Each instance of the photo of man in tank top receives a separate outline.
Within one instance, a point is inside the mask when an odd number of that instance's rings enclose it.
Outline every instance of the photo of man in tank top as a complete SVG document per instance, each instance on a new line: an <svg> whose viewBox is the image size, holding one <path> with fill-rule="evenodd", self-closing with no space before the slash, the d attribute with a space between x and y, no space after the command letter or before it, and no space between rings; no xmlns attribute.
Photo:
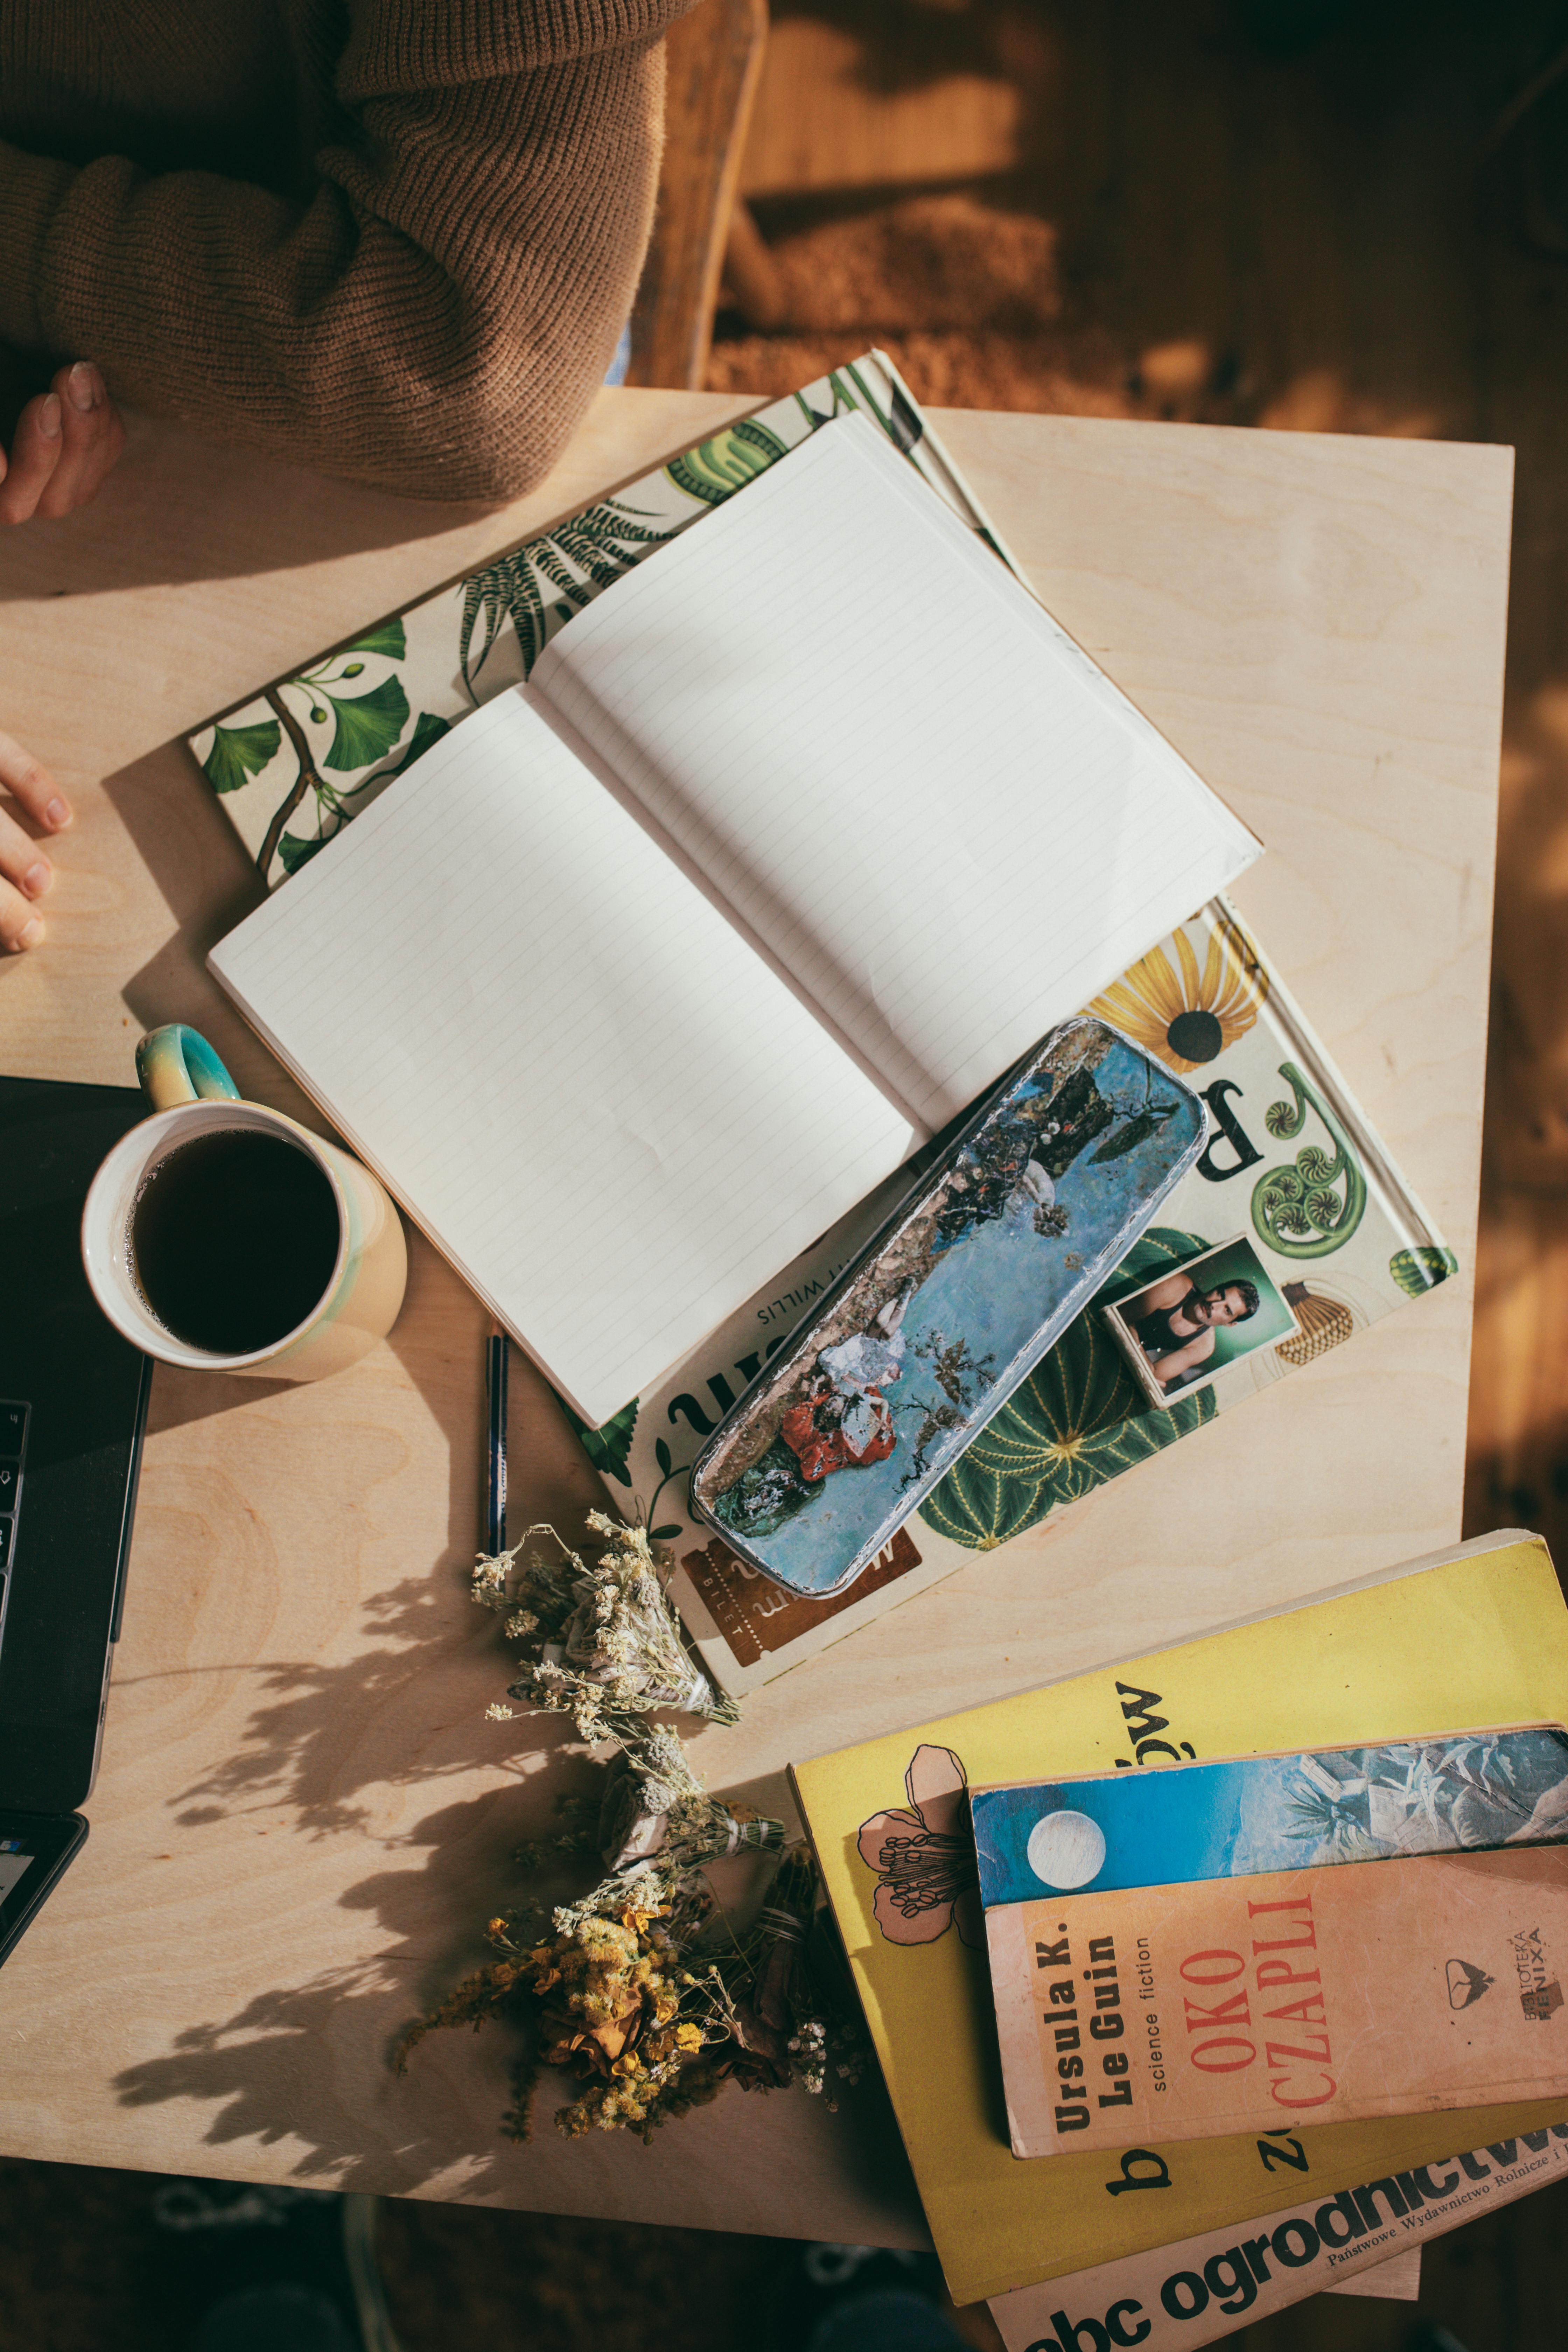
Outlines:
<svg viewBox="0 0 1568 2352"><path fill-rule="evenodd" d="M1258 1287L1250 1280L1236 1279L1205 1290L1185 1272L1177 1271L1152 1285L1137 1298L1136 1312L1123 1315L1162 1390L1169 1394L1193 1380L1214 1353L1216 1330L1247 1321L1258 1311Z"/></svg>

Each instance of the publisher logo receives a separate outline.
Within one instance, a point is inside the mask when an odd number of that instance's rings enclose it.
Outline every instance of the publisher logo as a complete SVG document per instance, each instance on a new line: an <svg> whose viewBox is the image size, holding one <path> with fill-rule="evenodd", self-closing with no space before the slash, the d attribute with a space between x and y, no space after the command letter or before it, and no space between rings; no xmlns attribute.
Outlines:
<svg viewBox="0 0 1568 2352"><path fill-rule="evenodd" d="M1563 2004L1563 1995L1558 1979L1549 1979L1540 1929L1536 1928L1514 1935L1510 1940L1518 1976L1521 2009L1527 2020L1546 2023Z"/></svg>
<svg viewBox="0 0 1568 2352"><path fill-rule="evenodd" d="M1452 1957L1447 1963L1446 1971L1448 2000L1452 2010L1459 2011L1468 2008L1482 1998L1494 1983L1494 1979L1474 1965L1461 1958Z"/></svg>

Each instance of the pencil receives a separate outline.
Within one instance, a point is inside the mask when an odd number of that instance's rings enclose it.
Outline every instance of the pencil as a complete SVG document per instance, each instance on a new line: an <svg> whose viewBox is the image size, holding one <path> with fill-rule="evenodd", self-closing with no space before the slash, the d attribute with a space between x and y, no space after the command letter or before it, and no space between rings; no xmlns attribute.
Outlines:
<svg viewBox="0 0 1568 2352"><path fill-rule="evenodd" d="M509 1340L505 1332L493 1326L487 1346L487 1501L485 1531L487 1554L492 1558L507 1549L507 1456Z"/></svg>

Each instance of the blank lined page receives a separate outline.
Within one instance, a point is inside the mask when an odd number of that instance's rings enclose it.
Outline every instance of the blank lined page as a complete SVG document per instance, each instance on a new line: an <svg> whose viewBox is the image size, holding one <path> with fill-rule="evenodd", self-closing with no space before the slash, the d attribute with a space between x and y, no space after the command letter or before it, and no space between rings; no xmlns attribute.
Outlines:
<svg viewBox="0 0 1568 2352"><path fill-rule="evenodd" d="M212 970L305 1087L590 1423L602 1423L906 1157L912 1130L764 962L515 692L508 692L464 722L211 954Z"/></svg>
<svg viewBox="0 0 1568 2352"><path fill-rule="evenodd" d="M987 555L862 416L836 420L572 619L534 667L531 684L592 745L916 1116L935 1128L964 1106L1053 1024L1077 1010L1258 854L1255 838L1000 563Z"/></svg>

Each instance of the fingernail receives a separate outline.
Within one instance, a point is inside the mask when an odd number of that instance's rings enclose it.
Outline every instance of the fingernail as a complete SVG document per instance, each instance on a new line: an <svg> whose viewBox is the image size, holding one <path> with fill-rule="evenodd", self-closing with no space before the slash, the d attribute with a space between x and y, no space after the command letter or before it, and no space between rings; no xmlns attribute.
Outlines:
<svg viewBox="0 0 1568 2352"><path fill-rule="evenodd" d="M45 894L50 887L54 877L52 868L46 861L40 860L31 866L23 876L22 886L29 897L36 898Z"/></svg>
<svg viewBox="0 0 1568 2352"><path fill-rule="evenodd" d="M97 404L98 394L97 373L89 362L78 362L69 371L67 381L67 388L73 407L79 412L90 412Z"/></svg>
<svg viewBox="0 0 1568 2352"><path fill-rule="evenodd" d="M52 828L62 829L71 822L72 814L68 804L62 796L57 795L47 803L45 811L45 820Z"/></svg>
<svg viewBox="0 0 1568 2352"><path fill-rule="evenodd" d="M39 918L33 918L24 928L14 942L14 951L21 952L37 945L45 937L45 925Z"/></svg>
<svg viewBox="0 0 1568 2352"><path fill-rule="evenodd" d="M51 394L42 401L38 413L38 429L43 436L48 438L59 438L62 432L62 413L58 396Z"/></svg>

